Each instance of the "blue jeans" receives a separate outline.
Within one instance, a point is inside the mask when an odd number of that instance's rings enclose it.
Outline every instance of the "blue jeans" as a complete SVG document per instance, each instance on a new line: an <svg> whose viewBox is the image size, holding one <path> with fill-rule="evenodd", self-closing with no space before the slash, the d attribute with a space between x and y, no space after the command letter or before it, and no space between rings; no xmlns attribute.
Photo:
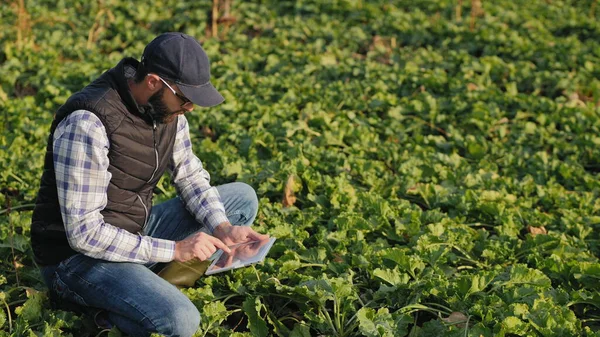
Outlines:
<svg viewBox="0 0 600 337"><path fill-rule="evenodd" d="M81 254L76 254L56 265L41 267L42 275L52 295L60 301L73 302L82 306L107 310L109 318L120 330L131 336L148 336L154 332L169 336L189 337L193 335L199 327L200 317L198 310L190 300L175 287L155 274L152 269L154 264L145 265L125 262L112 262L90 258ZM154 237L178 241L198 231L208 231L185 208L183 203L179 198L175 198L153 207L146 228L147 235ZM255 191L248 185L241 182L217 186L228 218L233 225L249 226L254 220L259 206Z"/></svg>

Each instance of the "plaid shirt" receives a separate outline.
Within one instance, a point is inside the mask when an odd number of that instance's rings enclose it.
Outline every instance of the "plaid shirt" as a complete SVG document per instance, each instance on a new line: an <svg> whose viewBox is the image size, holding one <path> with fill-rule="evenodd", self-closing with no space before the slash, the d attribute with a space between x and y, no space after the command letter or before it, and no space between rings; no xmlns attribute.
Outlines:
<svg viewBox="0 0 600 337"><path fill-rule="evenodd" d="M92 112L79 110L68 115L55 129L53 141L53 158L59 202L68 240L73 249L90 257L112 261L144 263L151 262L167 262L173 259L176 242L132 233L104 222L101 212L107 204L107 190L111 177L108 155L110 144L103 124ZM219 224L228 221L224 208L217 190L209 185L210 175L203 167L201 161L193 154L187 119L183 116L178 116L176 139L168 170L172 177L178 193L185 203L188 210L195 215L196 220L208 226L211 231Z"/></svg>

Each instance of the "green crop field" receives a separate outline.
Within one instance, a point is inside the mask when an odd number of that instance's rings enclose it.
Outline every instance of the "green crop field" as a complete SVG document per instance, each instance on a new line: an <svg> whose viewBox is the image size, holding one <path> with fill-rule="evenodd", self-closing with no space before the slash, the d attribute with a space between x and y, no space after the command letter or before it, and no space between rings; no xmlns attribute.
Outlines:
<svg viewBox="0 0 600 337"><path fill-rule="evenodd" d="M5 0L0 3L0 336L122 336L118 330L99 331L88 317L50 308L42 278L33 261L29 237L31 210L37 191L47 136L54 111L71 95L126 56L139 58L145 45L159 33L178 30L199 38L212 61L213 82L227 100L222 105L188 114L194 149L212 176L213 185L242 180L255 188L261 202L256 228L279 239L263 264L200 279L193 288L182 290L198 308L203 318L196 336L581 336L600 336L600 0L364 0L232 1L229 9L224 2L215 17L211 1L39 0ZM155 204L176 196L165 175L156 190Z"/></svg>

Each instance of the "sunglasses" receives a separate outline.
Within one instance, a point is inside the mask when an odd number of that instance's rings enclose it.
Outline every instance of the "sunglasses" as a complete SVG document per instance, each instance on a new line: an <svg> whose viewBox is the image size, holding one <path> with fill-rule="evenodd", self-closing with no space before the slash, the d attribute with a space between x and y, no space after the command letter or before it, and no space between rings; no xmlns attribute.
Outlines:
<svg viewBox="0 0 600 337"><path fill-rule="evenodd" d="M159 76L157 76L172 92L173 94L179 98L179 99L184 102L180 105L181 108L185 108L183 107L190 104L194 104L188 99L184 96L178 93L164 80Z"/></svg>

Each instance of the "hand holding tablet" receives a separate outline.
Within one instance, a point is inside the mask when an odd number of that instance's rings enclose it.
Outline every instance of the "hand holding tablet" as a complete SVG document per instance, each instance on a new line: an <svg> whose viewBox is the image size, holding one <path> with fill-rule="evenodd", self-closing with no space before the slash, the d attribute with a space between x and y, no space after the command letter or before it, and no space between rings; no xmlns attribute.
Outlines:
<svg viewBox="0 0 600 337"><path fill-rule="evenodd" d="M263 261L276 239L274 238L267 238L262 240L258 240L241 243L230 246L229 245L230 253L226 253L220 249L215 253L215 256L213 261L206 271L205 275L210 275L238 268L243 267Z"/></svg>

